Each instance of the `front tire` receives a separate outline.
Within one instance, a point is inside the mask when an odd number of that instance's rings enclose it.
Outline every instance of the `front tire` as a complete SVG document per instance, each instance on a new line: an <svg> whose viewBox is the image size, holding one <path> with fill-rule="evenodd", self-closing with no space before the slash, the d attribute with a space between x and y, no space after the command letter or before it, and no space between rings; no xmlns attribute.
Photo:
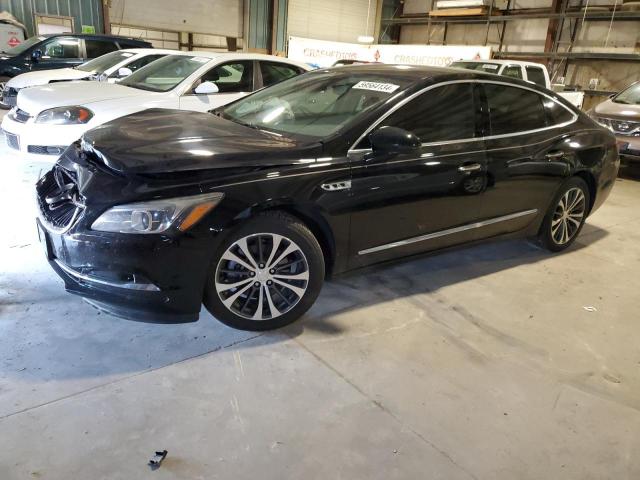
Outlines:
<svg viewBox="0 0 640 480"><path fill-rule="evenodd" d="M588 213L590 202L590 191L584 180L578 177L571 177L563 186L555 198L542 224L538 237L540 243L547 249L554 252L559 252L569 247L576 239L584 225Z"/></svg>
<svg viewBox="0 0 640 480"><path fill-rule="evenodd" d="M325 271L323 252L317 240L310 230L299 220L282 212L267 212L257 216L235 230L221 244L214 255L206 285L203 303L212 315L225 324L236 329L255 331L269 330L282 327L295 321L307 311L315 301L322 287Z"/></svg>

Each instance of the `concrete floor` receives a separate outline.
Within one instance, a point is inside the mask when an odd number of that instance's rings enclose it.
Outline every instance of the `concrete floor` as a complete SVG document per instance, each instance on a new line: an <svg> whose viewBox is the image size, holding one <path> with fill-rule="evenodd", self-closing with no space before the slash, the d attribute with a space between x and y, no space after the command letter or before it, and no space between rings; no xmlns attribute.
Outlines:
<svg viewBox="0 0 640 480"><path fill-rule="evenodd" d="M34 478L53 479L385 479L637 479L640 475L640 354L639 341L640 181L619 180L608 203L590 219L579 241L566 254L552 255L523 241L498 242L354 275L326 285L320 298L304 320L280 332L259 334L230 330L204 312L199 323L184 325L148 325L102 315L78 298L64 293L61 283L47 265L36 239L32 185L43 165L27 164L2 150L0 274L0 479L5 480ZM146 465L154 450L168 449L166 462L154 473Z"/></svg>

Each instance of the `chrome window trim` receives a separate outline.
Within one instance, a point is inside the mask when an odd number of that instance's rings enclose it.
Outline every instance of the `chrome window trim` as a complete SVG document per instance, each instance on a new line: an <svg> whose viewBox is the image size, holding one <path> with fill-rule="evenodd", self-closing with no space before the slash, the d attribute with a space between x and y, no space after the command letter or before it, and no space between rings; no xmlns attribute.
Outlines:
<svg viewBox="0 0 640 480"><path fill-rule="evenodd" d="M531 91L554 102L572 114L572 119L566 122L537 129L498 135L491 135L483 137L475 137L437 142L432 142L422 143L422 146L441 145L470 142L475 141L483 141L517 136L541 132L570 125L576 122L578 118L577 114L569 108L554 98L547 94L528 87L500 81L496 80L459 80L442 82L437 84L426 87L399 102L386 112L367 129L352 145L347 152L352 153L372 151L370 148L362 149L355 148L367 135L394 112L415 98L430 90L440 87L452 84L468 83L491 84L497 84Z"/></svg>
<svg viewBox="0 0 640 480"><path fill-rule="evenodd" d="M464 225L427 234L373 247L359 251L357 255L364 255L411 244L437 238L470 230L522 217L536 214L539 211L536 209L531 209L485 220Z"/></svg>

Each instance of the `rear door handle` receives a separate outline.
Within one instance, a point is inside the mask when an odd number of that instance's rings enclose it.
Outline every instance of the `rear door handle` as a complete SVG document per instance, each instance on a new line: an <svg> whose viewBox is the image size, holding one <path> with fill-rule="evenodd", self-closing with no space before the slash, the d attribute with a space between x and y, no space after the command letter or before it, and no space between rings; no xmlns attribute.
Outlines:
<svg viewBox="0 0 640 480"><path fill-rule="evenodd" d="M560 158L564 157L565 153L561 151L553 151L555 152L550 152L545 155L545 158L550 161L555 160L562 159Z"/></svg>
<svg viewBox="0 0 640 480"><path fill-rule="evenodd" d="M474 164L463 165L457 168L461 172L466 172L464 173L478 171L482 169L482 165L478 163L472 163Z"/></svg>

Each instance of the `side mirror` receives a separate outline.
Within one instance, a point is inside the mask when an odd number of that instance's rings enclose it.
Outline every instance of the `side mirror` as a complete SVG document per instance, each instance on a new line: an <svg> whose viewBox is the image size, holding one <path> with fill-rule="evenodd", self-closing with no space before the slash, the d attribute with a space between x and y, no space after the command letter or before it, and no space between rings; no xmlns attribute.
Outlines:
<svg viewBox="0 0 640 480"><path fill-rule="evenodd" d="M124 78L132 74L133 73L131 69L124 67L122 67L118 69L117 77L121 79L122 78Z"/></svg>
<svg viewBox="0 0 640 480"><path fill-rule="evenodd" d="M373 152L378 153L388 153L395 154L410 153L417 150L421 145L420 139L413 133L397 127L385 126L374 131L369 137Z"/></svg>
<svg viewBox="0 0 640 480"><path fill-rule="evenodd" d="M31 57L32 61L37 62L42 58L42 51L38 49L36 49L31 53Z"/></svg>
<svg viewBox="0 0 640 480"><path fill-rule="evenodd" d="M194 89L194 94L212 94L220 92L218 87L214 82L210 81L206 81L201 83Z"/></svg>

